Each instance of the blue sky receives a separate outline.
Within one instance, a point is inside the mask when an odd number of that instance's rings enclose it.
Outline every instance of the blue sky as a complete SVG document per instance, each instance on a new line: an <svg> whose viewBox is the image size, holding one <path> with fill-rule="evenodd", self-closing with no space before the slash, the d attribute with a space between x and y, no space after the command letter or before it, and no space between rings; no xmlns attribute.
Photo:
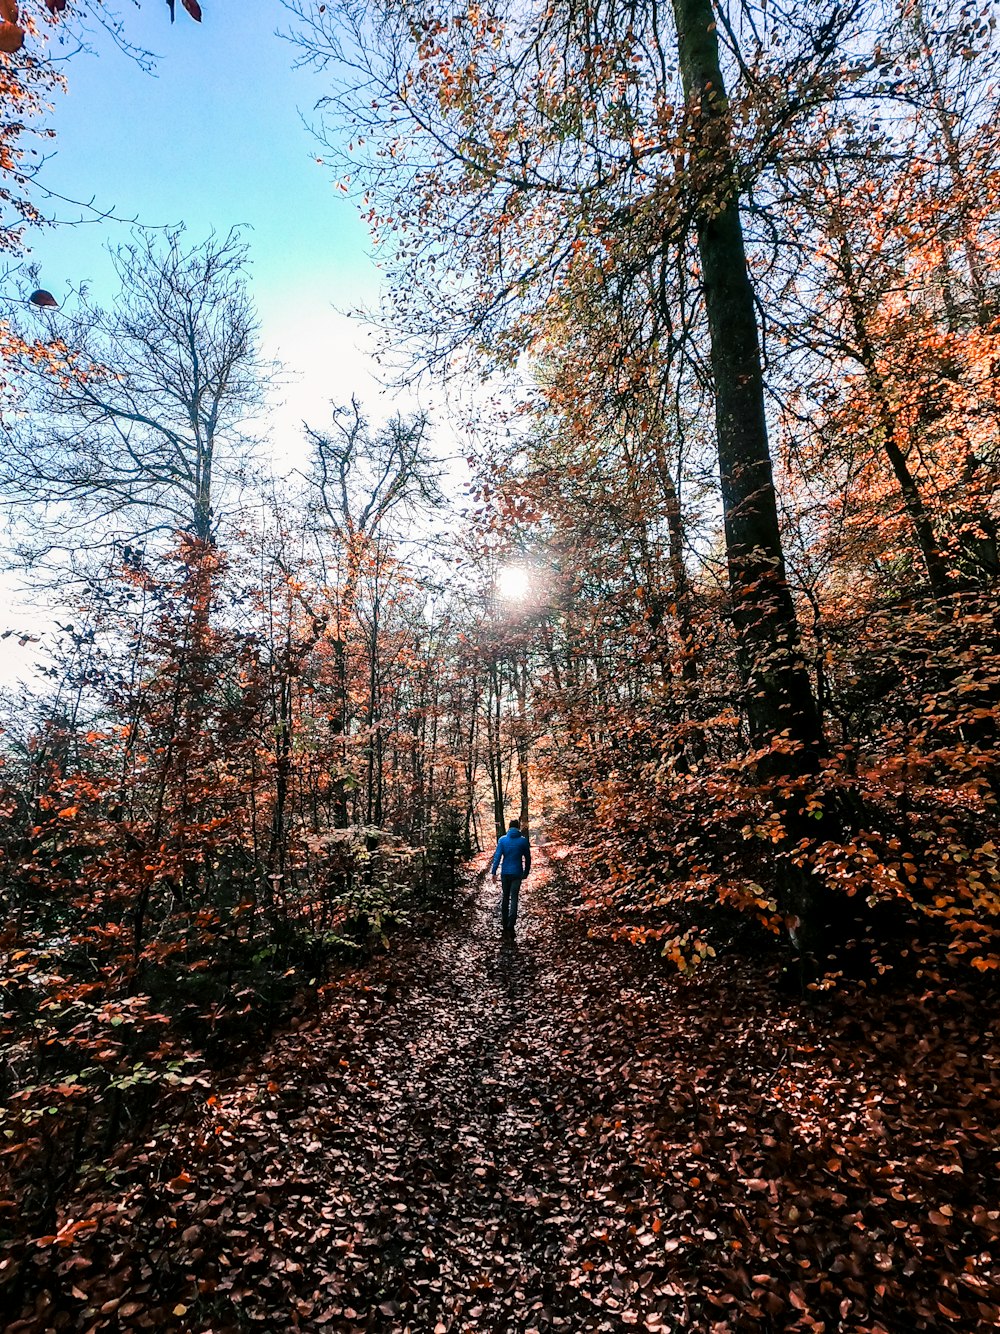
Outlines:
<svg viewBox="0 0 1000 1334"><path fill-rule="evenodd" d="M316 72L293 68L299 52L278 33L290 27L290 17L279 0L203 0L204 22L196 25L178 6L177 22L171 26L165 0L147 0L139 7L122 0L117 4L130 39L158 55L154 74L145 73L101 32L94 39L97 55L78 54L65 63L69 91L56 99L51 122L58 135L42 180L54 191L148 225L187 224L193 238L246 223L253 259L253 290L261 316L265 350L286 362L299 376L284 390L285 405L271 413L277 467L294 460L299 448L297 423L304 415L319 425L331 398L343 399L355 389L379 411L391 410L391 401L378 406L368 358L358 349L366 337L338 311L378 301L378 273L369 255L367 234L353 204L336 188L329 169L315 162L320 150L305 125L324 86ZM70 284L89 279L99 300L111 295L106 245L128 236L125 224L97 223L55 228L31 238L32 259L40 265L41 284L58 295ZM64 217L75 212L67 205L55 203Z"/></svg>
<svg viewBox="0 0 1000 1334"><path fill-rule="evenodd" d="M413 405L381 394L369 358L360 349L366 335L340 311L378 302L379 280L355 206L336 188L329 169L316 163L320 149L303 122L324 90L320 76L295 67L297 48L277 34L291 25L281 0L203 0L204 22L196 25L178 6L177 22L171 26L165 0L117 3L131 41L157 54L155 73L146 73L99 31L94 38L95 55L77 54L65 62L68 91L57 97L50 122L57 135L42 178L50 190L147 225L187 224L193 238L245 223L253 259L252 287L261 318L264 353L281 359L293 374L263 424L271 437L275 468L280 472L304 460L300 422L324 423L330 400L344 401L356 391L376 417ZM30 235L31 260L39 265L41 283L58 297L68 285L89 281L94 296L103 302L114 296L106 245L129 237L125 223L94 222L83 226L55 227ZM33 604L19 577L0 574L0 603L7 603L0 627L47 629L50 612ZM0 680L17 677L29 668L34 652L0 639ZM66 218L79 211L57 201L50 205Z"/></svg>

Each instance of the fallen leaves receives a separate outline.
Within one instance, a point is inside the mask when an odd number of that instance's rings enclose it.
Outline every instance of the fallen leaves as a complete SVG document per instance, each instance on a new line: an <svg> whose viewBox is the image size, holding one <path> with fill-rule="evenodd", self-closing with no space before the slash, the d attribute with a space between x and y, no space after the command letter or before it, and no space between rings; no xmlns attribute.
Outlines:
<svg viewBox="0 0 1000 1334"><path fill-rule="evenodd" d="M487 900L431 940L421 940L332 987L322 1016L287 1032L243 1072L215 1082L194 1119L162 1127L143 1149L114 1155L108 1185L64 1203L65 1218L94 1220L59 1251L73 1276L73 1292L56 1277L52 1250L6 1252L34 1295L10 1334L32 1334L91 1309L92 1328L376 1330L497 1330L576 1331L886 1330L991 1329L999 1317L1000 1202L983 1194L997 1147L997 1041L960 997L830 999L823 1010L777 999L761 975L722 965L695 982L660 971L630 947L591 942L559 908L567 887L534 882L524 935L514 948L501 947Z"/></svg>

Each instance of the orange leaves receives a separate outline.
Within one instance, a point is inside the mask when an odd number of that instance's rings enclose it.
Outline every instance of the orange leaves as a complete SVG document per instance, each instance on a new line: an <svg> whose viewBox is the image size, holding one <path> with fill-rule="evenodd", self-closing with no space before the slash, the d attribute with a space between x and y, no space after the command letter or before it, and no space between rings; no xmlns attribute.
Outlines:
<svg viewBox="0 0 1000 1334"><path fill-rule="evenodd" d="M23 29L13 22L0 22L0 52L11 54L18 52L24 45L25 35Z"/></svg>
<svg viewBox="0 0 1000 1334"><path fill-rule="evenodd" d="M198 0L181 0L182 5L185 10L195 21L200 23L202 20L202 10ZM175 22L175 6L176 0L167 0L171 22Z"/></svg>
<svg viewBox="0 0 1000 1334"><path fill-rule="evenodd" d="M61 1227L57 1233L38 1238L34 1244L40 1249L55 1245L66 1248L72 1246L80 1234L92 1231L97 1227L97 1221L91 1218L76 1220L69 1220Z"/></svg>

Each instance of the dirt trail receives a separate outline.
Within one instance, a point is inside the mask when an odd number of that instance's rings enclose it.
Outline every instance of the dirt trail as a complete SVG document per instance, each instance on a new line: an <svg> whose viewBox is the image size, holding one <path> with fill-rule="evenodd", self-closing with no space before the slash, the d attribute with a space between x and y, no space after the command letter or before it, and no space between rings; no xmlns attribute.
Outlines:
<svg viewBox="0 0 1000 1334"><path fill-rule="evenodd" d="M431 1330L609 1329L639 1321L614 1273L616 1254L632 1255L634 1269L644 1252L630 1232L646 1176L631 1161L619 1163L612 1186L604 1163L595 1182L589 1181L581 1145L606 1123L608 1096L582 1086L580 1057L590 1052L579 959L569 966L557 938L580 927L561 918L545 857L536 856L535 873L526 883L517 937L509 942L500 937L495 889L485 880L459 920L408 958L406 976L375 988L350 1054L329 1083L325 1113L315 1130L310 1168L328 1186L325 1208L337 1207L329 1241L342 1258L343 1306L308 1313L344 1328ZM284 1069L284 1053L278 1051L269 1063ZM299 1091L289 1087L285 1101L294 1107ZM647 1328L662 1327L651 1315Z"/></svg>
<svg viewBox="0 0 1000 1334"><path fill-rule="evenodd" d="M947 1013L915 1019L926 1051L916 1060L912 1008L884 1011L870 1040L850 1015L820 1022L734 963L688 984L639 951L589 939L552 864L538 855L513 944L501 940L494 887L481 881L463 909L428 940L412 940L329 990L322 1011L275 1041L247 1073L219 1081L194 1124L162 1128L130 1161L114 1166L108 1191L71 1200L62 1221L93 1220L68 1246L38 1252L34 1310L5 1327L9 1334L101 1330L434 1332L819 1330L896 1331L993 1328L989 1258L1000 1228L980 1199L992 1149L969 1111L969 1089L995 1077L985 1052L967 1052L964 1069L938 1056L956 1043Z"/></svg>

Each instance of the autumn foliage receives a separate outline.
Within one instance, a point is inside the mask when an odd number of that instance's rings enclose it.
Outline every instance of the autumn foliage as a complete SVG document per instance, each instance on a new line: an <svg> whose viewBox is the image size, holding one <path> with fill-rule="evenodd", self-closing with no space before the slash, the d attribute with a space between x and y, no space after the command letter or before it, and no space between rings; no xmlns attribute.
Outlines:
<svg viewBox="0 0 1000 1334"><path fill-rule="evenodd" d="M869 0L822 11L677 0L669 4L361 5L290 5L304 53L331 81L320 129L385 258L384 336L424 371L473 384L457 427L471 481L450 509L432 421L397 411L376 423L355 399L304 430L310 459L292 478L263 482L244 427L267 397L242 238L135 243L118 251L118 301L68 307L39 287L0 331L11 426L0 481L19 505L23 561L65 576L65 621L41 691L11 701L0 770L0 920L6 1259L24 1330L215 1320L220 1328L471 1329L492 1318L528 1329L987 1329L997 1322L997 1202L981 1188L995 1144L995 1034L984 1029L1000 974L1000 129L996 24L965 0ZM64 6L45 17L0 4L0 100L20 117L0 132L11 248L36 216L21 194L25 125L60 81L33 51ZM472 869L513 812L553 850L523 957L496 954ZM495 1270L504 1247L525 1261L531 1302ZM68 1298L53 1281L49 1253L90 1271Z"/></svg>

